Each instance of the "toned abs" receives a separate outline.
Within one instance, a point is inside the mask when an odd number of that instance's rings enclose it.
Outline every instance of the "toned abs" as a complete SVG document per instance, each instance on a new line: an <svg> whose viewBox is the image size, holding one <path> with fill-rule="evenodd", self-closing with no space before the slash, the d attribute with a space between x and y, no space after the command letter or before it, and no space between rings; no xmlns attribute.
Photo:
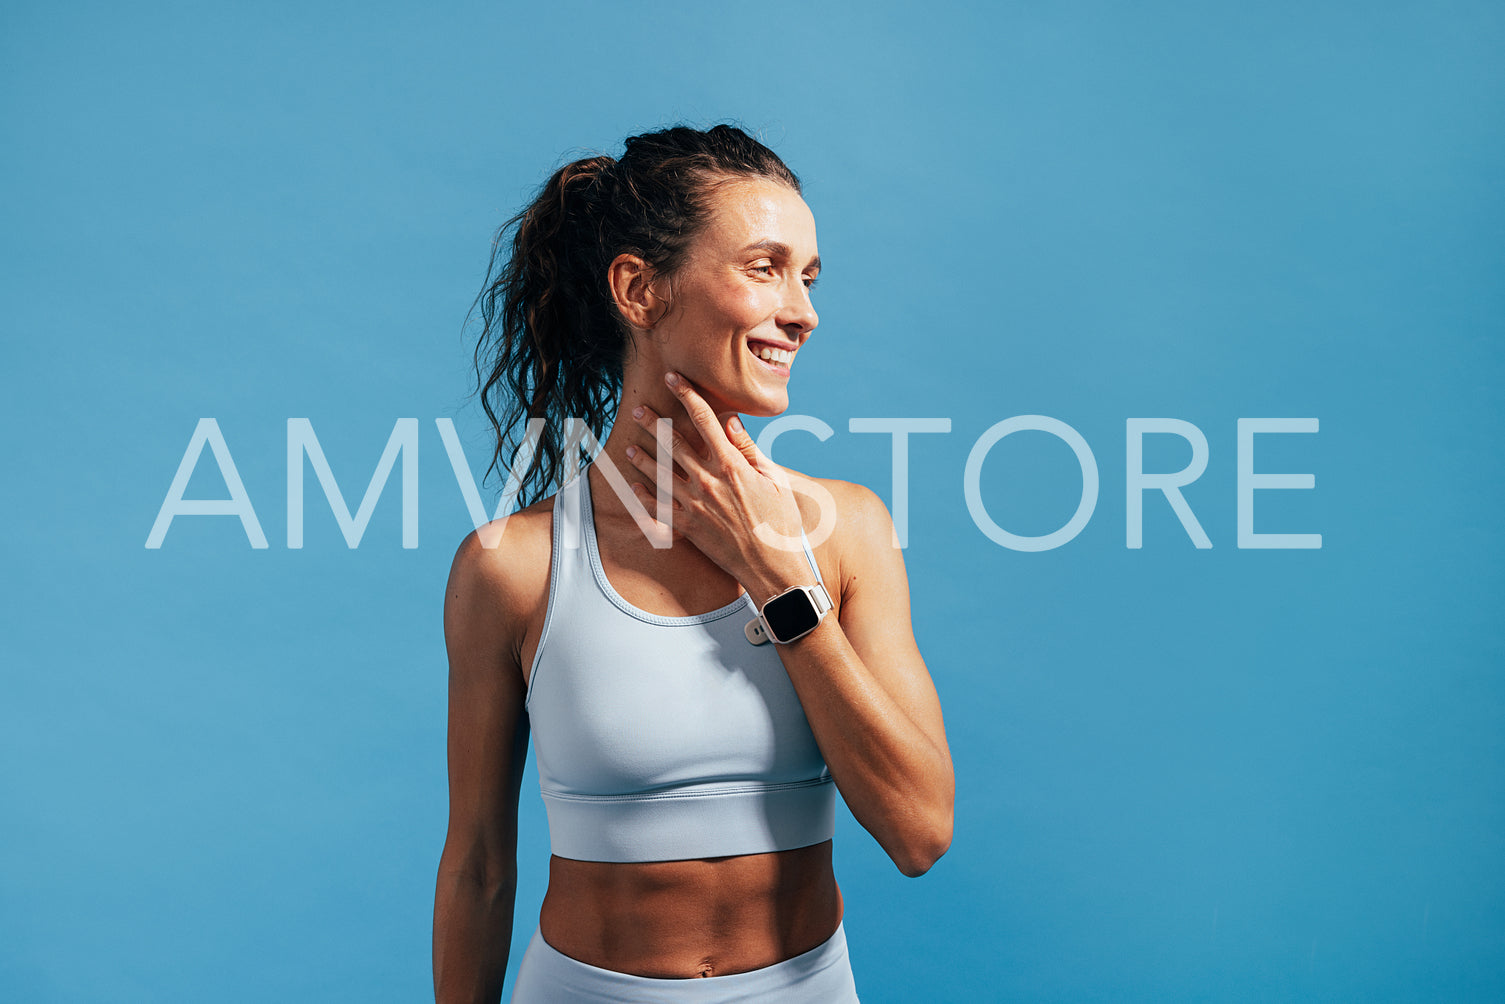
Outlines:
<svg viewBox="0 0 1505 1004"><path fill-rule="evenodd" d="M545 941L563 954L590 965L646 977L681 978L735 974L769 966L818 947L834 933L842 918L842 901L832 868L830 840L815 845L779 852L697 860L639 863L603 863L551 857L549 885L540 915L540 931Z"/></svg>

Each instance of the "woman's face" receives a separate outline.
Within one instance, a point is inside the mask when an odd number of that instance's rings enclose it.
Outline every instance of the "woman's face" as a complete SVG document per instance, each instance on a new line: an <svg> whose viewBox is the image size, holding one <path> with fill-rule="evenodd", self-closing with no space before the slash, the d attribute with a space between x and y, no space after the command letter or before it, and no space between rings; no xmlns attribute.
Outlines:
<svg viewBox="0 0 1505 1004"><path fill-rule="evenodd" d="M787 383L799 349L819 322L809 294L820 267L813 214L797 192L782 183L762 178L740 178L717 187L714 208L706 225L693 242L684 265L667 285L670 305L649 334L639 340L639 358L653 371L644 375L662 384L663 372L672 368L690 380L715 411L760 416L776 415L788 409Z"/></svg>

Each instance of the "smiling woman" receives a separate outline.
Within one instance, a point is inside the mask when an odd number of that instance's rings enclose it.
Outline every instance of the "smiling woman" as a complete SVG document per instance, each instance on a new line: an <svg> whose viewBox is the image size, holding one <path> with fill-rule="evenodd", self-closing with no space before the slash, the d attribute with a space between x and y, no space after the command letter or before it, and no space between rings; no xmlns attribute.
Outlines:
<svg viewBox="0 0 1505 1004"><path fill-rule="evenodd" d="M520 779L531 732L554 850L538 928L519 967L513 1001L856 1001L832 859L835 790L906 876L923 874L950 846L954 780L938 698L911 632L907 580L887 509L868 488L782 469L760 453L737 417L786 411L792 366L819 323L809 292L820 270L815 223L793 172L742 130L722 125L705 132L680 127L629 139L621 160L597 156L561 167L498 244L497 271L479 300L485 324L476 355L482 395L502 460L526 420L543 419L543 436L522 474L524 508L461 542L446 591L445 630L450 662L450 820L435 896L435 989L438 1001L500 1000L508 960L516 883L516 830ZM560 425L575 415L612 432L586 468Z"/></svg>

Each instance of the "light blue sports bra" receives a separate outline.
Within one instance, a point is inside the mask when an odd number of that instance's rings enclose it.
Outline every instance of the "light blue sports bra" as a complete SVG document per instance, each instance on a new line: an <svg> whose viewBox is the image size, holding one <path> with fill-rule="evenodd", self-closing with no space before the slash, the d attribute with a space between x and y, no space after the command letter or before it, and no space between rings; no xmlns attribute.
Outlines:
<svg viewBox="0 0 1505 1004"><path fill-rule="evenodd" d="M758 611L748 593L716 610L692 616L660 616L630 605L607 581L597 547L586 467L556 493L553 510L553 541L547 614L530 673L526 701L553 854L573 860L643 862L759 853L803 847L833 838L835 785L774 644L752 645L743 628ZM812 567L819 569L805 540Z"/></svg>

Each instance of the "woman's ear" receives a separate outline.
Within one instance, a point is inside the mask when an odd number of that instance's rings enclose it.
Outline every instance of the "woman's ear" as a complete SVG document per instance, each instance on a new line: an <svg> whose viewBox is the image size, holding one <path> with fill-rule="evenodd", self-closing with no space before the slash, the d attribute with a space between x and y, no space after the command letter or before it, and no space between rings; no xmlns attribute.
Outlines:
<svg viewBox="0 0 1505 1004"><path fill-rule="evenodd" d="M609 267L608 282L617 309L625 321L634 328L648 331L661 318L668 304L659 292L659 278L653 268L637 256L624 253L615 258Z"/></svg>

